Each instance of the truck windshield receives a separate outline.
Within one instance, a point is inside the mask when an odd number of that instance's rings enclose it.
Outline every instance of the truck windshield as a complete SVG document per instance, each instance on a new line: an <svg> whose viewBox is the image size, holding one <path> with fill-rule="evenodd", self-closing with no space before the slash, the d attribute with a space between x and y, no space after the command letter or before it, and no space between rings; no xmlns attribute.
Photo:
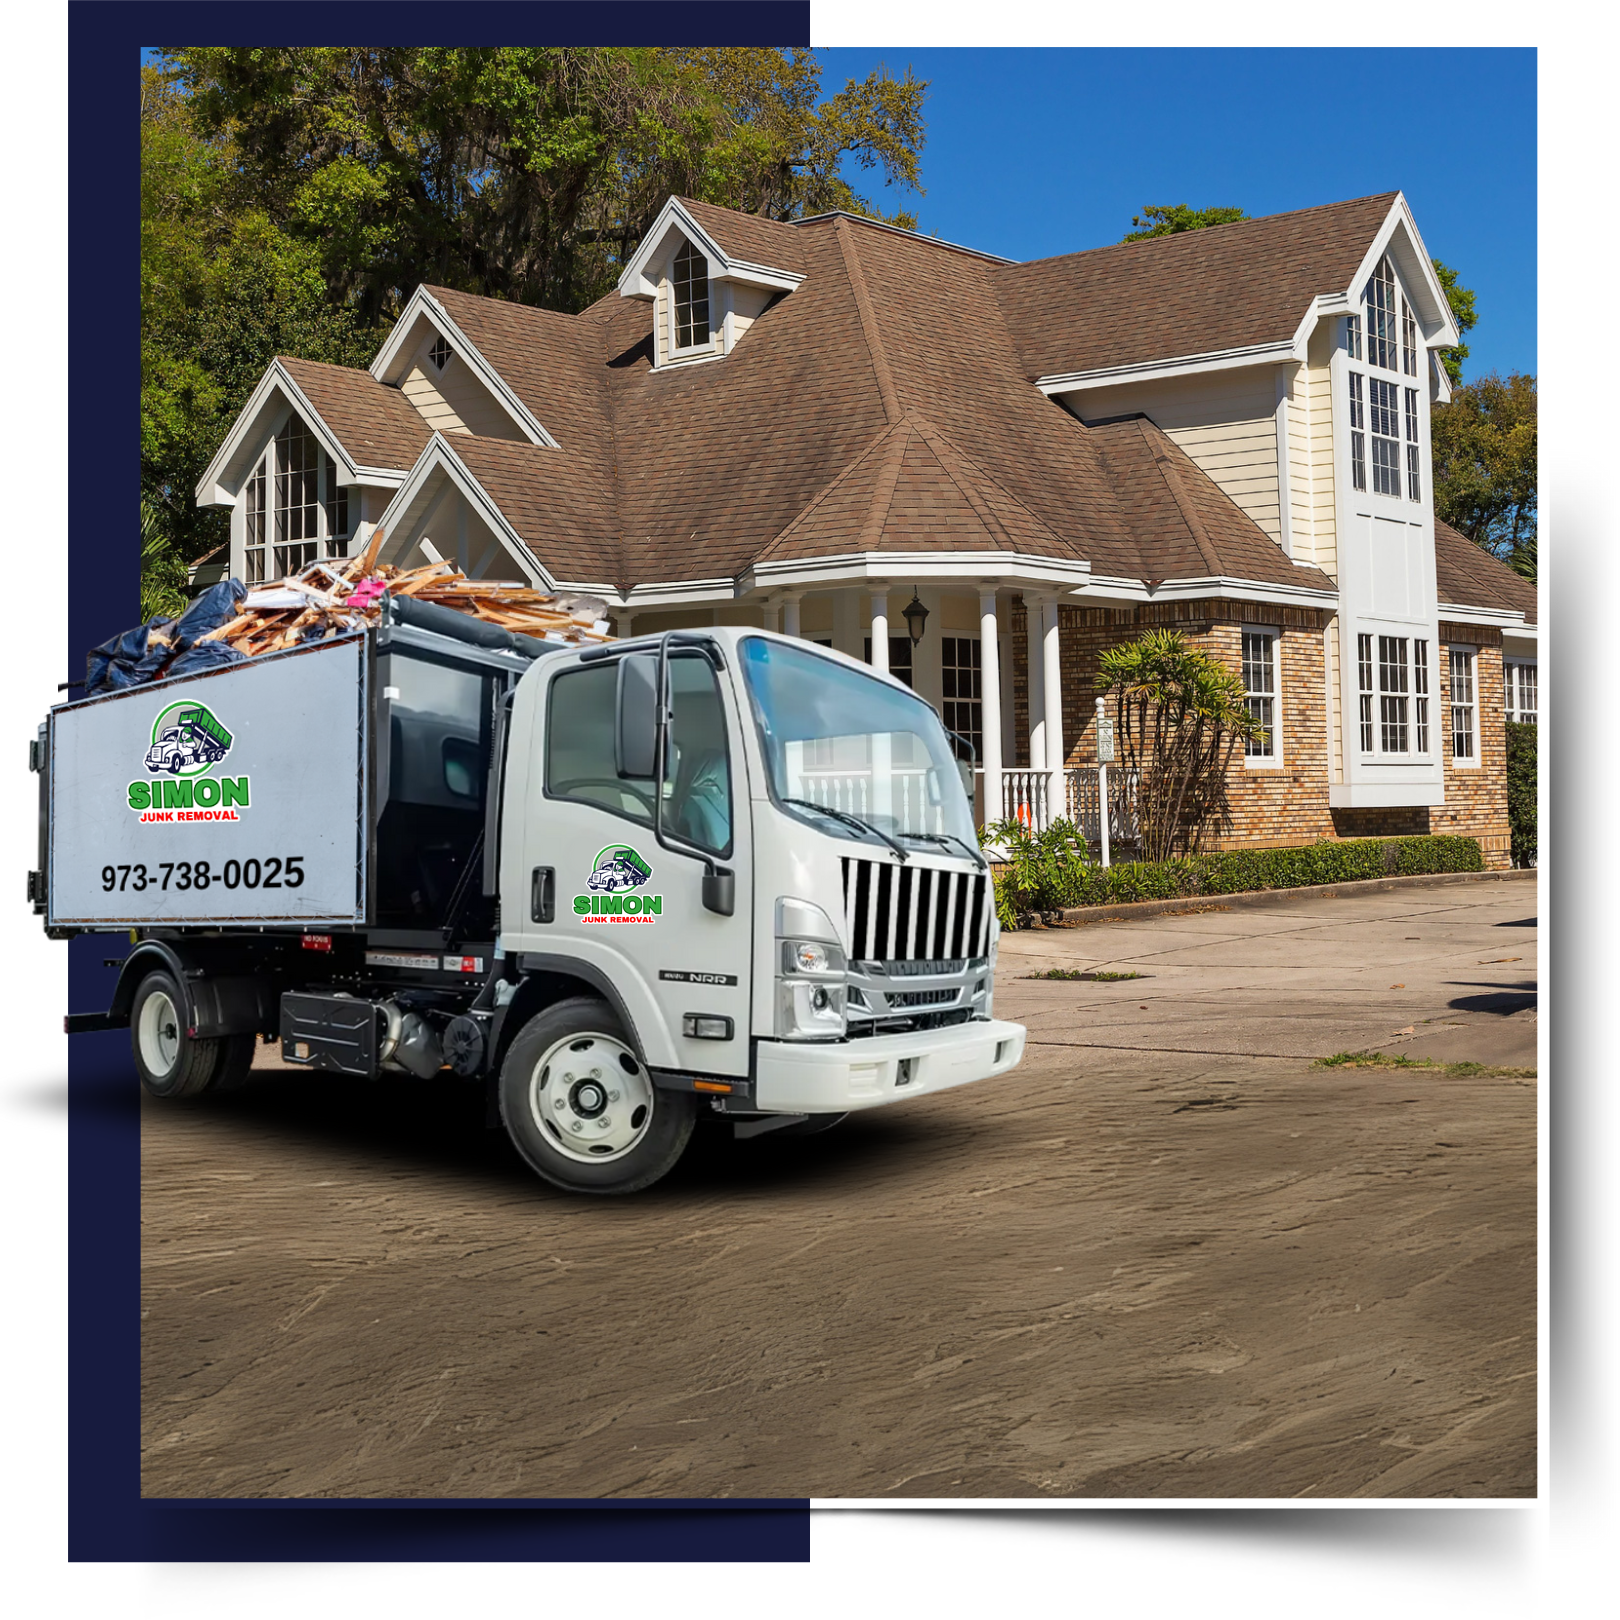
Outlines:
<svg viewBox="0 0 1620 1620"><path fill-rule="evenodd" d="M775 798L787 809L825 831L853 839L864 837L858 825L814 812L817 805L866 822L887 838L923 840L954 839L975 853L977 845L971 810L948 736L933 709L921 698L813 652L752 636L741 643L741 661Z"/></svg>

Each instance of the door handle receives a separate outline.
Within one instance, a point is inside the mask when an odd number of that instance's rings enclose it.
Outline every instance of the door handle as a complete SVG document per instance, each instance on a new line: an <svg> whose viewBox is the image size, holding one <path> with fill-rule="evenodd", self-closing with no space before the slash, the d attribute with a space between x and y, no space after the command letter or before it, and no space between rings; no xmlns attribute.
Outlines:
<svg viewBox="0 0 1620 1620"><path fill-rule="evenodd" d="M531 887L531 921L550 925L554 920L555 904L555 871L552 866L533 868Z"/></svg>

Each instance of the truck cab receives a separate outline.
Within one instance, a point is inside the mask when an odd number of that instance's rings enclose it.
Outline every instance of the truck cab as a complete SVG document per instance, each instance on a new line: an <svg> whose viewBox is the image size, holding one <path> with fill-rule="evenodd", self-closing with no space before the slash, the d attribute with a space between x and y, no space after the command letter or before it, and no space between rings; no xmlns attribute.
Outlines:
<svg viewBox="0 0 1620 1620"><path fill-rule="evenodd" d="M889 1104L1009 1071L1023 1054L1024 1029L993 1019L993 979L997 940L994 893L951 742L933 709L901 683L832 651L766 632L721 628L625 642L539 663L516 687L507 738L501 838L502 949L530 971L582 971L600 987L654 1075L688 1077L719 1112L812 1119ZM566 1152L573 1116L548 1134Z"/></svg>

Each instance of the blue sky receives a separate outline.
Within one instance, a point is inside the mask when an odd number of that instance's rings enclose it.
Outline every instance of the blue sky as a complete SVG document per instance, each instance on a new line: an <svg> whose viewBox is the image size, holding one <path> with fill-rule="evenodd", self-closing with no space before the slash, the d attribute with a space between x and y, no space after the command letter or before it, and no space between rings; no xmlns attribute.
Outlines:
<svg viewBox="0 0 1620 1620"><path fill-rule="evenodd" d="M908 66L930 83L920 199L879 186L877 173L848 175L858 192L916 211L922 231L1019 260L1118 242L1144 204L1235 205L1257 216L1400 188L1406 193L1427 247L1478 293L1479 323L1472 332L1465 376L1536 370L1536 56L1531 50L1149 50L839 49L822 52L824 95L884 62L896 76Z"/></svg>

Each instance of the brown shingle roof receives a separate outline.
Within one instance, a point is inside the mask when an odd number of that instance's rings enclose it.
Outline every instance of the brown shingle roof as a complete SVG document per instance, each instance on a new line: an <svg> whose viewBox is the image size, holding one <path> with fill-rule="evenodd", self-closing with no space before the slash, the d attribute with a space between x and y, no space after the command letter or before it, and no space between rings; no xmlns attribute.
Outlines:
<svg viewBox="0 0 1620 1620"><path fill-rule="evenodd" d="M457 434L445 436L445 442L487 493L538 560L558 579L570 583L616 583L621 571L611 505L594 467L577 452L506 440Z"/></svg>
<svg viewBox="0 0 1620 1620"><path fill-rule="evenodd" d="M361 466L409 471L432 435L430 426L398 390L379 383L365 371L289 357L277 358L351 457Z"/></svg>
<svg viewBox="0 0 1620 1620"><path fill-rule="evenodd" d="M1241 348L1291 339L1316 295L1345 291L1398 194L1391 193L994 269L989 274L1009 326L1017 336L1024 377L1031 379Z"/></svg>
<svg viewBox="0 0 1620 1620"><path fill-rule="evenodd" d="M1438 599L1443 604L1487 609L1523 611L1527 623L1536 623L1537 587L1438 517L1435 521L1435 545Z"/></svg>
<svg viewBox="0 0 1620 1620"><path fill-rule="evenodd" d="M432 294L562 447L561 451L458 436L449 440L545 564L565 580L641 584L742 577L756 560L824 556L860 549L1004 551L1089 563L1096 575L1136 580L1223 577L1331 590L1325 575L1299 567L1156 427L1144 420L1087 427L1030 386L1031 356L1044 342L1143 343L1147 359L1178 319L1228 320L1251 324L1210 341L1292 334L1312 295L1344 284L1388 209L1391 196L1228 227L1122 248L1018 267L841 215L785 224L694 203L685 205L728 254L802 274L798 289L771 304L724 360L652 371L651 305L611 294L575 317L433 287ZM377 409L411 410L394 391L341 371ZM1126 267L1143 273L1129 301L1114 297ZM1076 307L1108 313L1099 336L1075 314ZM1154 319L1153 299L1162 293L1174 318Z"/></svg>

